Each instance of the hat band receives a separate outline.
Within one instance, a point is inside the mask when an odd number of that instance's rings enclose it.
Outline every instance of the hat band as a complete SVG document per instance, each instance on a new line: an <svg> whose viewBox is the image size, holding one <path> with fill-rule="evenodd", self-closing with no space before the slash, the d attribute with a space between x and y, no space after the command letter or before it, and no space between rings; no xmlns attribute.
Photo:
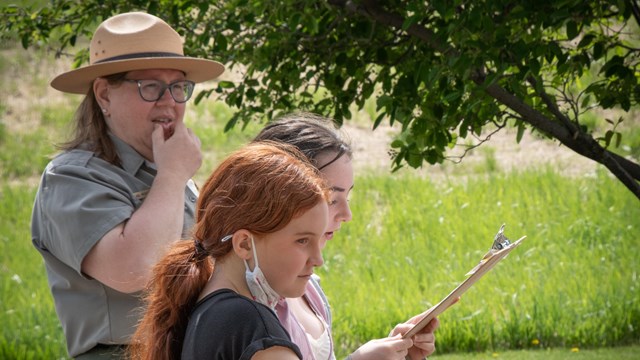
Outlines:
<svg viewBox="0 0 640 360"><path fill-rule="evenodd" d="M112 61L141 58L158 57L184 57L184 55L175 53L161 52L144 52L140 53L127 54L108 58L98 61L93 64L95 64Z"/></svg>

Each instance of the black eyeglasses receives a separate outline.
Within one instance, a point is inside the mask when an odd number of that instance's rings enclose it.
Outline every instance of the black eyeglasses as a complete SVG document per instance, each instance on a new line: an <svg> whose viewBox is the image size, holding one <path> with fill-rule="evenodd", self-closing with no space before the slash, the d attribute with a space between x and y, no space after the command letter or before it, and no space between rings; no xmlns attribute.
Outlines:
<svg viewBox="0 0 640 360"><path fill-rule="evenodd" d="M168 88L172 97L177 103L184 103L189 100L192 95L195 86L194 82L187 80L176 81L168 84L159 80L145 80L123 79L125 81L137 83L140 97L145 101L150 102L156 102L162 97Z"/></svg>

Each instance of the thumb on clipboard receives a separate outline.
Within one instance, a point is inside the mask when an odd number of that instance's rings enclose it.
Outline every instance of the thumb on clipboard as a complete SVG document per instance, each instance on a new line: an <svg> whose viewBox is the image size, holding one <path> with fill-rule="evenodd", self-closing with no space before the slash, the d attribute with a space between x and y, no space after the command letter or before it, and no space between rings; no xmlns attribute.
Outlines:
<svg viewBox="0 0 640 360"><path fill-rule="evenodd" d="M412 343L411 347L406 350L407 352L404 359L423 359L435 352L435 331L439 326L439 319L434 318L417 333L410 338ZM393 329L389 335L389 337L397 337L401 339L409 340L409 339L400 335L407 332L424 317L424 313L411 318L408 322L399 324Z"/></svg>
<svg viewBox="0 0 640 360"><path fill-rule="evenodd" d="M438 328L440 324L438 319L435 317L429 321L429 323L411 337L413 345L408 351L407 359L423 359L435 352L435 336L434 332ZM390 337L399 335L400 334L404 335L427 316L433 308L428 310L411 318L404 323L399 324L393 329L389 335ZM458 297L451 305L457 302L459 299Z"/></svg>

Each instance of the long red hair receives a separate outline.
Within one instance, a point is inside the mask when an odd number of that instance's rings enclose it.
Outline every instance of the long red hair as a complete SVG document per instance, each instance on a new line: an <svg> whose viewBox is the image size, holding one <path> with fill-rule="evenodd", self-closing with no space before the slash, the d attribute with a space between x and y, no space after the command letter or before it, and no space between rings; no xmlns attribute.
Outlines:
<svg viewBox="0 0 640 360"><path fill-rule="evenodd" d="M240 229L245 229L257 234L268 234L282 229L293 219L328 198L328 188L323 178L302 153L292 146L273 142L261 142L250 144L235 152L224 160L204 184L197 203L196 223L193 230L194 241L178 241L155 267L152 279L145 297L147 307L129 348L129 355L134 359L162 360L179 359L189 316L213 271L215 259L222 257L232 250L231 241L221 242L222 238ZM196 250L195 241L202 245L202 249Z"/></svg>

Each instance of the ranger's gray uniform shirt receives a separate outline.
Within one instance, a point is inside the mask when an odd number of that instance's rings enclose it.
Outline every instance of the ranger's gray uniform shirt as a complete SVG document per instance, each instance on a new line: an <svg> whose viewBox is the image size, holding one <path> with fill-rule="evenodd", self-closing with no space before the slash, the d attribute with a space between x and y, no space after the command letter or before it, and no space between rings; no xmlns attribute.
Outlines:
<svg viewBox="0 0 640 360"><path fill-rule="evenodd" d="M49 284L55 303L56 310L65 334L69 355L73 357L88 351L98 344L127 344L139 319L141 302L139 293L131 294L121 293L80 272L82 261L95 244L109 231L131 217L134 211L140 207L153 182L155 171L145 164L145 160L135 150L111 134L123 167L117 167L95 156L93 152L82 150L72 150L59 155L49 163L43 174L34 205L32 217L32 242L44 258ZM185 191L185 204L183 238L191 237L189 232L194 222L194 213L197 191L194 186L186 186Z"/></svg>

